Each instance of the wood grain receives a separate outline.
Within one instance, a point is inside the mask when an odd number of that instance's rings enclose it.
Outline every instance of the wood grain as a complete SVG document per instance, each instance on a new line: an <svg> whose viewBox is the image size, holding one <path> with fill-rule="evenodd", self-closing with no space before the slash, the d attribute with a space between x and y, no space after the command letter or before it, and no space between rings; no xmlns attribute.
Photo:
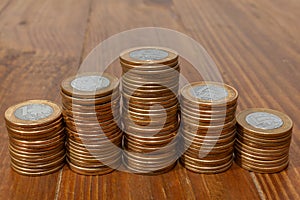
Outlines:
<svg viewBox="0 0 300 200"><path fill-rule="evenodd" d="M1 157L0 166L2 177L0 181L0 199L54 199L58 185L59 177L60 172L51 175L40 177L30 177L20 176L10 169L10 162L8 154L8 139L4 124L3 115L6 109L10 106L19 102L30 99L48 99L53 101L60 102L59 95L59 89L60 81L65 77L76 71L76 67L78 66L83 42L88 13L89 2L76 1L70 0L62 2L57 0L53 1L9 1L0 5L0 68L0 83L1 87L0 92L0 114L1 112L0 125L1 136L0 145L0 153ZM78 10L83 9L81 12L75 12L70 7Z"/></svg>
<svg viewBox="0 0 300 200"><path fill-rule="evenodd" d="M246 171L235 164L227 172L214 175L195 174L178 165L170 172L156 176L145 176L116 171L104 176L84 176L73 173L66 165L60 172L42 177L26 177L18 175L10 169L7 145L7 135L3 118L0 118L0 168L2 176L0 183L0 199L299 199L300 170L300 120L298 116L300 108L300 87L299 82L300 70L300 25L298 21L300 17L300 1L268 0L261 1L239 0L190 0L186 1L174 0L130 0L126 1L110 0L68 0L64 1L52 0L40 1L2 0L0 4L0 113L4 113L9 106L28 99L48 99L60 103L59 86L62 79L76 73L81 62L96 45L114 34L134 28L153 26L169 28L187 34L203 45L218 67L224 81L238 89L240 96L238 110L253 107L266 107L281 111L289 115L295 123L290 154L290 165L285 171L275 174L258 174ZM198 80L191 65L182 59L182 74L192 80ZM119 76L120 68L117 61L107 70Z"/></svg>

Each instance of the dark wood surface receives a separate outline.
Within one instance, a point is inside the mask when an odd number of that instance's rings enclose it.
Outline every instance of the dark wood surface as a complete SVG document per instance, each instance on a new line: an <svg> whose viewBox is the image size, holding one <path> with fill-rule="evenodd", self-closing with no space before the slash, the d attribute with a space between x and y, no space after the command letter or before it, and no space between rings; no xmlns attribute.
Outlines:
<svg viewBox="0 0 300 200"><path fill-rule="evenodd" d="M0 199L149 199L300 199L300 156L300 120L299 116L300 100L300 33L300 0L264 0L260 1L242 0L190 0L186 1L176 0L58 0L0 0L0 112L2 116L0 120L0 169L1 173L0 186ZM4 112L9 106L28 99L47 99L60 103L59 90L60 82L66 77L76 74L81 62L96 45L114 34L130 29L148 26L163 27L179 31L191 37L204 46L219 68L225 82L235 87L240 95L238 110L254 107L264 107L279 110L289 115L295 122L290 153L290 165L285 171L275 174L259 174L246 171L234 164L231 169L224 173L213 175L196 174L188 171L178 164L174 170L165 174L154 176L146 176L117 172L102 176L84 176L73 173L67 166L57 173L40 177L27 177L19 175L11 170L8 152L8 139L3 117ZM183 70L184 75L194 77L186 66ZM111 69L118 74L120 69Z"/></svg>

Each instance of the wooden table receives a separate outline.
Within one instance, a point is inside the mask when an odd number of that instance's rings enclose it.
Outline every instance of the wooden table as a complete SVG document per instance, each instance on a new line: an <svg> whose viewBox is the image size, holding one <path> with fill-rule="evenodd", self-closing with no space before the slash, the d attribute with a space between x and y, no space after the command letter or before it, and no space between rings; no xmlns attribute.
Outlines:
<svg viewBox="0 0 300 200"><path fill-rule="evenodd" d="M293 199L300 199L300 156L300 120L299 116L300 98L300 33L300 0L264 0L260 1L242 0L127 0L0 0L0 112L2 116L0 120L0 168L1 172L0 187L0 199L161 199ZM8 139L3 117L3 113L9 106L28 99L48 99L59 103L60 82L65 78L76 73L83 58L100 42L114 34L133 28L151 26L170 28L185 33L203 45L217 64L225 82L237 88L240 94L239 111L251 107L266 107L281 111L289 115L295 123L290 153L290 164L287 170L276 174L260 174L248 172L234 164L231 169L224 173L213 175L196 174L188 171L179 165L168 173L156 176L144 176L120 172L116 172L103 176L84 176L73 173L67 166L57 173L40 177L29 177L21 176L11 170L8 149Z"/></svg>

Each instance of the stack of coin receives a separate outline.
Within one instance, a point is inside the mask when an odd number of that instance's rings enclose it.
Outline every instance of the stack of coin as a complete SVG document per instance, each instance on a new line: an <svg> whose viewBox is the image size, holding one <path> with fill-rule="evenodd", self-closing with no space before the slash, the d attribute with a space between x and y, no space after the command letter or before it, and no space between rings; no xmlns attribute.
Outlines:
<svg viewBox="0 0 300 200"><path fill-rule="evenodd" d="M125 150L124 157L124 165L131 171L135 173L152 174L162 173L171 169L175 166L177 159L176 144L177 146L177 133L179 125L178 118L178 99L177 99L179 83L179 74L180 68L178 60L178 54L170 49L158 47L141 47L130 49L120 55L120 62L123 70L122 83L122 97L123 101L122 118L125 131L124 135L124 146Z"/></svg>
<svg viewBox="0 0 300 200"><path fill-rule="evenodd" d="M184 86L181 90L181 128L180 132L182 137L182 151L183 155L181 156L180 161L187 169L199 173L219 173L225 171L231 167L233 159L233 149L235 137L235 113L237 105L238 92L233 88L225 84L214 82L196 82Z"/></svg>
<svg viewBox="0 0 300 200"><path fill-rule="evenodd" d="M237 137L235 145L235 159L236 163L247 170L259 173L273 173L280 172L288 166L289 160L289 149L291 141L293 124L292 120L286 115L280 112L269 109L259 108L251 108L243 111L237 115Z"/></svg>
<svg viewBox="0 0 300 200"><path fill-rule="evenodd" d="M120 123L119 105L120 99L119 86L119 82L117 78L106 73L101 74L97 73L84 73L74 77L70 77L63 81L61 85L61 90L63 109L63 114L66 124L67 135L68 135L66 144L67 150L67 161L71 170L84 175L100 175L109 173L118 168L122 161L122 131L119 127Z"/></svg>
<svg viewBox="0 0 300 200"><path fill-rule="evenodd" d="M33 176L50 174L62 168L65 163L65 137L64 126L60 107L54 103L44 100L30 100L11 107L5 112L5 118L9 139L9 149L12 169L20 174Z"/></svg>

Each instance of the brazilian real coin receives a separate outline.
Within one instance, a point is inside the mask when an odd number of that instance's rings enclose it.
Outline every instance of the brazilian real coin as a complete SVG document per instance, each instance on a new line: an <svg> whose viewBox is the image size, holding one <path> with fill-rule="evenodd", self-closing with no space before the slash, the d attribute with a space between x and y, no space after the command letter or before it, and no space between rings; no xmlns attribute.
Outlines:
<svg viewBox="0 0 300 200"><path fill-rule="evenodd" d="M106 96L109 94L113 93L113 90L117 87L118 83L118 79L114 76L107 73L102 73L104 74L99 73L91 72L89 73L85 73L75 76L70 77L64 80L61 85L61 89L63 93L69 96L81 98L94 98Z"/></svg>
<svg viewBox="0 0 300 200"><path fill-rule="evenodd" d="M207 82L198 82L192 83L187 85L181 89L181 97L184 101L184 103L187 102L185 105L191 104L191 106L196 105L194 106L202 108L209 107L207 108L221 107L225 107L231 106L237 102L238 94L237 90L230 86L222 83L215 82L211 82L205 81Z"/></svg>
<svg viewBox="0 0 300 200"><path fill-rule="evenodd" d="M171 63L174 63L177 59L178 61L178 54L174 51L170 49L166 48L158 47L136 47L138 48L133 48L126 51L120 54L120 60L121 62L136 66L148 64L154 65L157 64L162 64L167 65Z"/></svg>
<svg viewBox="0 0 300 200"><path fill-rule="evenodd" d="M183 153L180 160L183 166L192 171L198 173L220 173L229 169L232 164L233 158L233 149L235 137L235 113L237 105L238 93L233 87L222 83L214 82L194 82L183 87L180 94L181 112L181 129L180 133L182 140L182 144L181 145Z"/></svg>
<svg viewBox="0 0 300 200"><path fill-rule="evenodd" d="M245 131L249 133L252 133L258 137L267 138L273 138L280 137L291 134L292 129L293 127L293 123L291 119L285 114L278 111L273 110L264 108L252 108L243 111L237 115L237 124L241 131Z"/></svg>
<svg viewBox="0 0 300 200"><path fill-rule="evenodd" d="M121 83L122 85L122 122L125 128L124 139L124 147L125 151L123 161L125 166L129 170L136 173L151 174L163 173L171 169L176 164L177 150L177 134L179 126L179 103L177 97L178 93L179 81L180 64L178 60L178 54L174 51L170 49L161 47L137 47L123 52L120 56L120 64L122 68L123 75ZM148 152L157 152L149 156ZM139 152L139 156L132 155Z"/></svg>
<svg viewBox="0 0 300 200"><path fill-rule="evenodd" d="M56 104L52 102L45 100L30 100L10 107L5 113L5 119L7 124L12 127L22 127L26 128L31 127L31 128L44 126L52 123L60 119L61 117L61 108Z"/></svg>
<svg viewBox="0 0 300 200"><path fill-rule="evenodd" d="M123 133L119 127L120 123L120 108L119 101L120 103L119 81L117 77L107 73L84 73L76 76L70 77L64 80L61 85L61 91L63 107L63 116L66 122L67 138L66 144L67 154L67 162L71 170L77 173L88 175L102 175L111 172L120 166L121 160L121 149Z"/></svg>
<svg viewBox="0 0 300 200"><path fill-rule="evenodd" d="M289 150L291 141L293 124L292 120L285 114L274 110L263 108L251 108L240 112L237 116L237 137L235 145L235 159L236 163L247 170L259 173L274 173L282 171L288 166L289 160Z"/></svg>
<svg viewBox="0 0 300 200"><path fill-rule="evenodd" d="M33 176L44 175L55 172L62 168L65 163L65 133L62 118L61 108L55 103L45 100L29 100L10 107L5 113L5 118L7 130L9 137L9 150L11 161L11 166L13 170L20 174L24 175Z"/></svg>

